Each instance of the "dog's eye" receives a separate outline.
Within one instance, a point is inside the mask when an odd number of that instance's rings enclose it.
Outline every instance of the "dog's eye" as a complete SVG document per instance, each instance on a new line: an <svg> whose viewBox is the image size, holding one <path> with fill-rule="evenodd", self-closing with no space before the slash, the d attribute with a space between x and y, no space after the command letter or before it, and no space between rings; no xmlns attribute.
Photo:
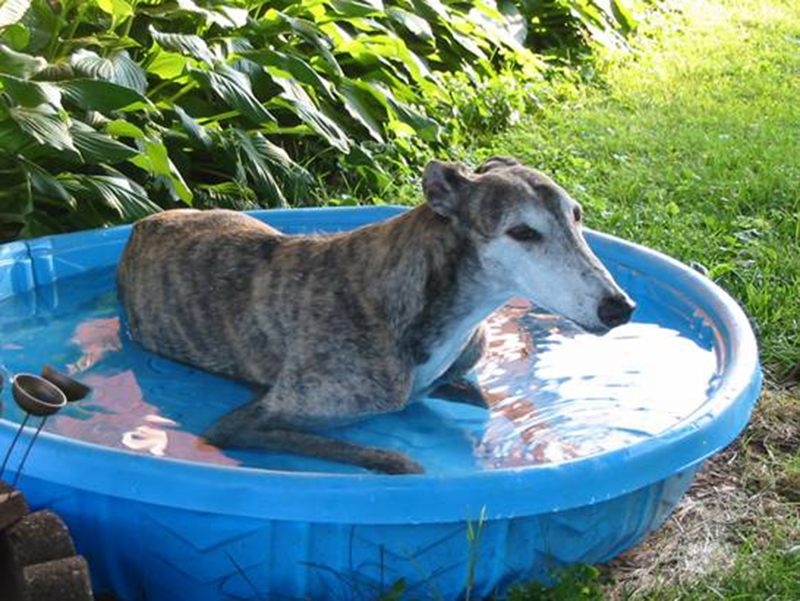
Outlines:
<svg viewBox="0 0 800 601"><path fill-rule="evenodd" d="M573 208L573 214L574 220L576 223L580 223L582 218L582 215L581 208L577 206Z"/></svg>
<svg viewBox="0 0 800 601"><path fill-rule="evenodd" d="M507 230L506 234L516 241L523 242L540 242L543 238L542 234L536 230L526 225L518 225Z"/></svg>

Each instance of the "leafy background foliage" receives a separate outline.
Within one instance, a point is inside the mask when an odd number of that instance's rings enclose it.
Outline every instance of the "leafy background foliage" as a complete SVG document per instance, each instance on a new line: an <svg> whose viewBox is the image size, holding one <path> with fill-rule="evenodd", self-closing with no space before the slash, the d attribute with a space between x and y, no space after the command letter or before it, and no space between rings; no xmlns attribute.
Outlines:
<svg viewBox="0 0 800 601"><path fill-rule="evenodd" d="M163 208L216 206L242 209L327 203L376 202L388 186L416 178L417 168L431 153L445 154L477 133L501 130L537 104L539 92L562 63L588 53L594 43L625 45L623 36L635 26L630 10L621 0L475 0L461 3L444 0L89 0L0 0L0 240L110 225L131 221Z"/></svg>

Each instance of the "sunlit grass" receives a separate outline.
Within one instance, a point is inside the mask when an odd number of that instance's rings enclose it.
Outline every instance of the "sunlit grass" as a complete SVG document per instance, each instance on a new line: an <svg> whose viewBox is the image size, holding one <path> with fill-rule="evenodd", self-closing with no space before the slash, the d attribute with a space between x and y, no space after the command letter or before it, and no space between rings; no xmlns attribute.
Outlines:
<svg viewBox="0 0 800 601"><path fill-rule="evenodd" d="M745 496L761 499L746 522L728 525L736 552L732 568L722 566L700 578L673 577L668 585L658 585L627 598L624 586L609 589L614 598L677 599L800 599L800 520L796 511L800 493L800 453L797 436L798 378L800 374L800 3L787 0L709 0L683 3L683 15L638 37L635 57L609 56L590 76L591 84L580 85L560 103L550 103L518 126L491 141L479 142L466 155L473 163L493 154L514 155L554 176L585 207L587 225L663 251L701 271L721 285L745 308L757 333L769 386L782 392L763 398L750 427L732 452L736 460L727 468ZM597 580L589 578L582 589L594 593ZM543 598L522 588L519 599Z"/></svg>
<svg viewBox="0 0 800 601"><path fill-rule="evenodd" d="M684 35L667 35L650 45L647 37L636 60L609 61L599 74L600 85L580 87L575 97L563 103L547 105L539 114L476 151L476 160L493 153L515 155L551 174L586 207L588 225L667 252L705 273L729 291L747 310L760 337L763 360L770 374L780 379L800 362L800 130L800 4L776 2L687 2Z"/></svg>

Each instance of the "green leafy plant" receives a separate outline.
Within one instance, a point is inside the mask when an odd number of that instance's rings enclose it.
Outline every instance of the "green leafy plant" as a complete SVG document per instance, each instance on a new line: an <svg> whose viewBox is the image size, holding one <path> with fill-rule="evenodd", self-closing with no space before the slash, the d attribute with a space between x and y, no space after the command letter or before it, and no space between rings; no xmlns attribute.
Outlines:
<svg viewBox="0 0 800 601"><path fill-rule="evenodd" d="M462 3L415 0L229 0L87 0L6 0L0 4L0 169L5 185L0 193L0 239L104 226L132 220L163 208L184 206L248 208L316 204L329 197L364 199L376 197L400 174L411 174L433 150L452 146L480 131L491 132L510 124L536 100L535 86L544 81L548 66L532 49L554 40L583 47L589 37L618 39L633 23L618 1L609 5L582 0L544 2L479 0Z"/></svg>

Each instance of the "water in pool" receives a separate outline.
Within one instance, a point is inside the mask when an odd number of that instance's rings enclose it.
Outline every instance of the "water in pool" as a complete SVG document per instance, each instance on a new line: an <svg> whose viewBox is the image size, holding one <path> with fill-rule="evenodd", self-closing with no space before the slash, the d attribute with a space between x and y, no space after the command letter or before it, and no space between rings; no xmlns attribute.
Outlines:
<svg viewBox="0 0 800 601"><path fill-rule="evenodd" d="M515 300L489 318L489 350L470 376L490 403L490 411L433 398L414 403L401 413L374 418L353 427L330 431L328 435L365 444L405 451L425 466L430 474L454 473L520 467L567 461L609 451L659 435L701 407L715 384L719 361L711 343L701 347L696 341L715 337L702 319L688 319L688 327L709 330L693 336L646 322L632 322L601 337L588 334L561 318L537 311L525 302ZM355 472L358 468L283 454L219 449L205 444L198 436L213 420L250 398L248 387L147 353L130 341L120 323L113 269L93 271L0 303L0 371L8 381L15 372L38 372L48 363L92 386L92 395L48 420L46 430L64 436L148 455L219 464L285 470ZM2 393L3 417L18 422L22 418L7 387ZM643 306L637 320L648 314Z"/></svg>

